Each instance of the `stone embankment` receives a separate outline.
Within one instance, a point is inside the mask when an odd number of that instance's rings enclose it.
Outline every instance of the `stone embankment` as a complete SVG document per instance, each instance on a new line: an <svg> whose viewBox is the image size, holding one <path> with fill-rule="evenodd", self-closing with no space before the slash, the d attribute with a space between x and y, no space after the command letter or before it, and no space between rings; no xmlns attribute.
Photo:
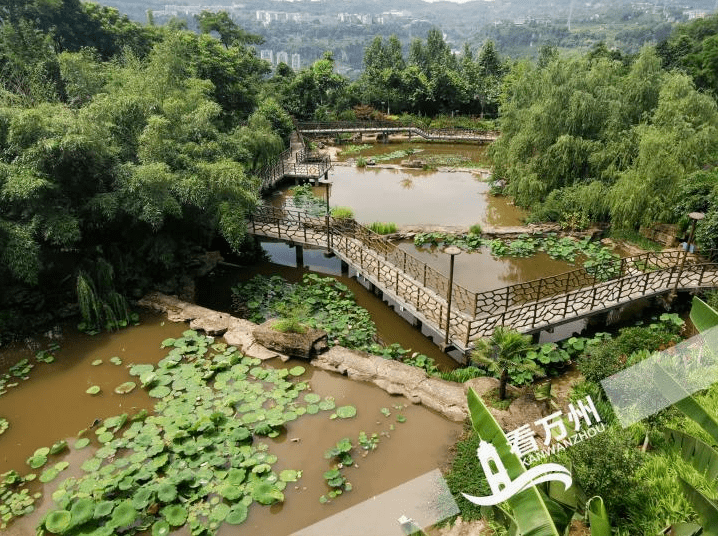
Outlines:
<svg viewBox="0 0 718 536"><path fill-rule="evenodd" d="M391 394L404 396L413 403L421 404L456 422L463 422L468 415L466 394L470 386L481 396L498 387L498 380L486 377L477 378L461 384L428 376L423 370L400 362L337 346L322 352L324 346L316 344L317 338L312 334L314 349L321 352L309 361L314 367L342 374L353 380L370 382ZM274 346L275 341L281 348L285 334L277 332L277 340L267 343L267 326L259 326L249 321L183 301L175 297L154 292L148 294L139 301L138 305L167 315L168 320L175 322L188 322L191 329L201 330L212 336L222 336L228 344L235 346L245 355L263 360L276 359L287 361L291 357L257 342L256 332L266 345ZM500 425L507 431L542 417L542 410L531 395L523 395L514 401L506 411L489 408Z"/></svg>

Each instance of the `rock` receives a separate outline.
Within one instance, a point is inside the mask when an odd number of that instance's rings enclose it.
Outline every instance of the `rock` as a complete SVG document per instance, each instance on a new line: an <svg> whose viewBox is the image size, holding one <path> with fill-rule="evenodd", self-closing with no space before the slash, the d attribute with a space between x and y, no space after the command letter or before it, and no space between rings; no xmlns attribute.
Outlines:
<svg viewBox="0 0 718 536"><path fill-rule="evenodd" d="M472 521L465 521L459 516L451 526L440 528L438 532L439 536L477 536L494 534L494 531L488 526L486 522L482 520Z"/></svg>
<svg viewBox="0 0 718 536"><path fill-rule="evenodd" d="M407 160L401 161L401 165L404 167L409 168L423 169L426 165L424 161L416 159L417 160L411 159Z"/></svg>
<svg viewBox="0 0 718 536"><path fill-rule="evenodd" d="M484 397L489 392L494 389L498 389L500 385L500 381L498 379L491 377L477 377L479 378L474 378L463 383L464 391L467 395L469 388L473 388L474 390L479 396Z"/></svg>
<svg viewBox="0 0 718 536"><path fill-rule="evenodd" d="M289 356L308 359L323 352L328 347L327 342L327 334L325 331L311 328L306 328L305 333L301 333L281 332L273 329L276 319L271 319L256 328L252 333L256 341L263 346Z"/></svg>

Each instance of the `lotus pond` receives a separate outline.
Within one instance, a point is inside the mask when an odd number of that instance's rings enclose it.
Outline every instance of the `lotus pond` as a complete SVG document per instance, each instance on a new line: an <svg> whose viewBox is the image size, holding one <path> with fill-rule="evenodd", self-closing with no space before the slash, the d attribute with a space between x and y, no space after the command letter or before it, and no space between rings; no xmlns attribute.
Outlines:
<svg viewBox="0 0 718 536"><path fill-rule="evenodd" d="M38 523L50 534L165 534L176 531L186 534L289 534L442 465L461 428L430 411L370 386L314 369L306 363L263 363L244 356L222 342L150 315L138 327L93 337L66 330L56 339L39 338L0 354L3 369L0 415L8 425L0 432L0 528L13 534L34 534Z"/></svg>

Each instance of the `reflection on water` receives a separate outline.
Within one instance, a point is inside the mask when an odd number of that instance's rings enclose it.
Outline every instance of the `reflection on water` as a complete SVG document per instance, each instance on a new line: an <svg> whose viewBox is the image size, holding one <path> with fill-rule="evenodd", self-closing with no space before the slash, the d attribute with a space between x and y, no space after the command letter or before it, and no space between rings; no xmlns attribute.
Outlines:
<svg viewBox="0 0 718 536"><path fill-rule="evenodd" d="M486 247L481 250L469 253L463 252L455 257L454 281L469 290L479 292L496 289L517 283L528 281L562 273L578 268L566 262L552 259L545 253L541 252L527 258L513 257L496 257L490 254ZM447 275L449 270L449 256L441 251L439 247L416 247L412 241L403 241L398 244L400 248L437 270Z"/></svg>
<svg viewBox="0 0 718 536"><path fill-rule="evenodd" d="M470 172L431 172L378 168L361 168L337 166L330 173L330 202L331 206L344 206L351 207L358 221L366 224L376 221L393 222L399 225L442 225L467 227L474 224L487 225L521 225L525 212L510 204L508 198L489 196L489 183L483 182ZM287 191L276 193L271 202L276 206L282 206ZM314 194L324 199L325 187L314 187Z"/></svg>

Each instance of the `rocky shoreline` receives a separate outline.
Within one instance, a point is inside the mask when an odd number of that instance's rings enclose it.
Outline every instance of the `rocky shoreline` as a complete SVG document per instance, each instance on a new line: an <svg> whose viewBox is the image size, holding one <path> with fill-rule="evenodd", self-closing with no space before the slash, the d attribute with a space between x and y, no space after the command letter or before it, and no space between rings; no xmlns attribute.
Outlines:
<svg viewBox="0 0 718 536"><path fill-rule="evenodd" d="M400 362L334 345L325 351L321 349L309 362L315 367L344 375L353 380L369 382L394 395L402 395L414 404L421 404L456 422L463 422L468 416L466 394L470 386L481 396L498 387L499 382L494 378L485 377L477 378L461 384L428 376L423 370ZM263 360L276 359L287 361L291 356L265 346L267 329L249 321L203 307L157 292L152 292L141 298L138 305L167 315L168 320L175 322L188 322L191 329L201 330L210 335L223 337L227 343L235 346L245 355ZM523 422L543 417L542 409L530 393L525 393L512 402L507 410L489 408L501 426L506 430L511 430ZM260 344L255 336L258 329L265 344ZM287 334L276 332L278 341Z"/></svg>

